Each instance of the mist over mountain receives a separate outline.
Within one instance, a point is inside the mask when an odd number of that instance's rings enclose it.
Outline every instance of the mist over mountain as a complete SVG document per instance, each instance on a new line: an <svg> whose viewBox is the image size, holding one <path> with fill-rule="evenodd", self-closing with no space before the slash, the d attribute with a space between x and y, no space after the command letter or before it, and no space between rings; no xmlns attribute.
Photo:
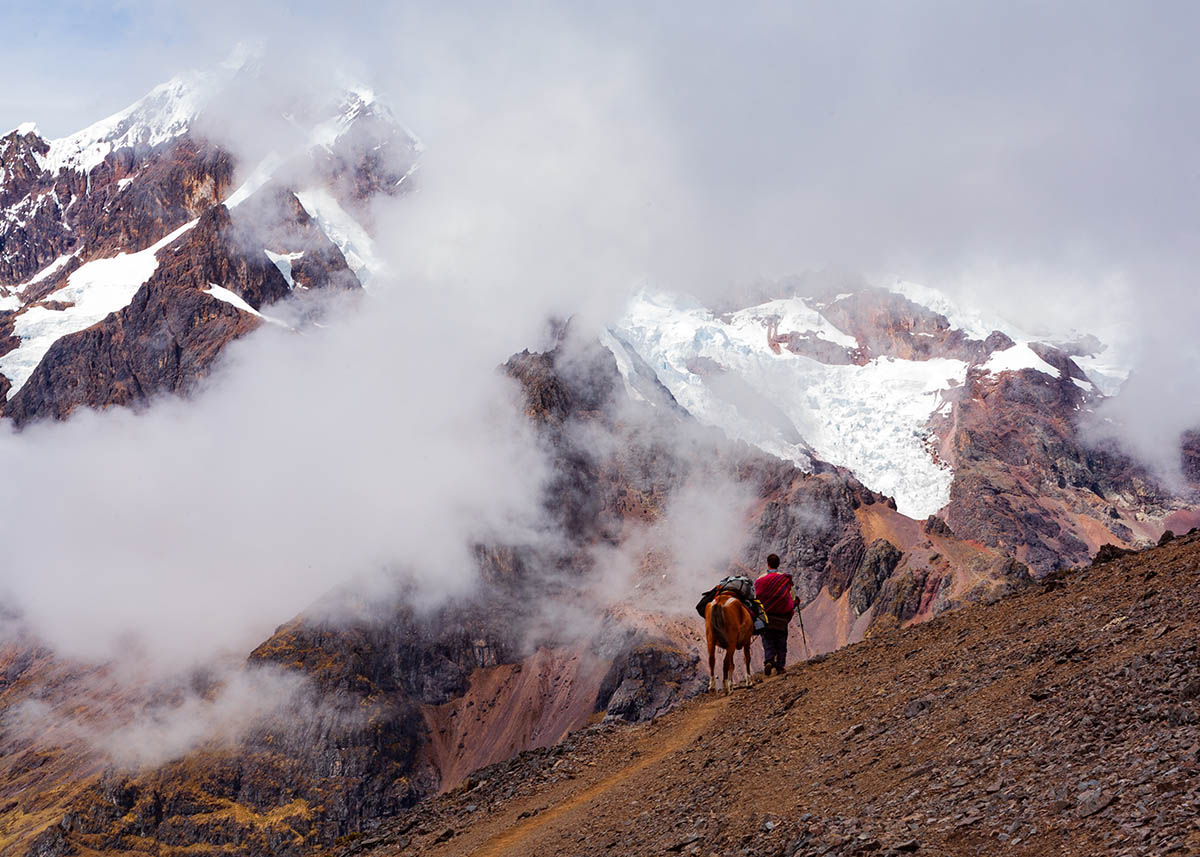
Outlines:
<svg viewBox="0 0 1200 857"><path fill-rule="evenodd" d="M38 32L87 46L0 99L0 185L0 521L0 780L0 854L203 848L252 854L313 854L526 749L549 746L592 721L650 721L702 690L703 628L691 611L697 595L727 573L753 573L776 551L793 577L807 633L790 644L806 658L1036 586L1066 570L1200 526L1200 393L1194 315L1194 56L1182 35L1196 22L1192 7L970 10L933 3L903 8L668 8L513 5L288 6L216 3L202 9L89 11L91 27L65 27L58 12L4 11L21 33L13 57L32 57Z"/></svg>

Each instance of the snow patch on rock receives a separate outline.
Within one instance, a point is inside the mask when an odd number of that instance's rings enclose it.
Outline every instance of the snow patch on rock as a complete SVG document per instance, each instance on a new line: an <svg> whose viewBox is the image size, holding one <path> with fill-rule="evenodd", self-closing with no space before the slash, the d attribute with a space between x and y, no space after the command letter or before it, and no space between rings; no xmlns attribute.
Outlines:
<svg viewBox="0 0 1200 857"><path fill-rule="evenodd" d="M122 253L110 258L94 260L81 266L69 276L65 285L47 299L68 305L60 310L38 305L29 307L14 318L14 334L22 341L18 347L0 358L0 372L11 381L10 397L23 386L55 341L67 335L83 330L128 305L137 291L154 274L158 264L156 254L195 226L198 221L193 220L144 250L133 254ZM37 276L44 277L51 268L65 264L66 256L61 258Z"/></svg>
<svg viewBox="0 0 1200 857"><path fill-rule="evenodd" d="M383 264L376 253L373 240L364 228L338 202L331 192L323 188L311 188L295 194L309 215L315 220L326 235L341 251L347 263L363 287L367 287L372 277L383 271Z"/></svg>
<svg viewBox="0 0 1200 857"><path fill-rule="evenodd" d="M248 313L266 322L285 327L290 327L283 322L266 315L255 309L239 295L230 290L210 282L208 289L204 290L205 293L244 312Z"/></svg>
<svg viewBox="0 0 1200 857"><path fill-rule="evenodd" d="M26 282L14 287L14 291L18 293L24 292L28 287L44 280L55 274L64 267L75 254L63 254L39 272Z"/></svg>
<svg viewBox="0 0 1200 857"><path fill-rule="evenodd" d="M996 374L1003 372L1029 369L1038 371L1057 379L1061 377L1060 371L1042 359L1030 346L1026 341L1014 345L1002 351L996 351L991 356L981 367L985 372Z"/></svg>
<svg viewBox="0 0 1200 857"><path fill-rule="evenodd" d="M296 286L292 271L292 263L305 255L303 251L284 254L275 253L269 250L265 250L266 255L277 268L288 283L289 288L294 289Z"/></svg>
<svg viewBox="0 0 1200 857"><path fill-rule="evenodd" d="M795 297L775 300L733 313L730 319L730 326L738 329L751 339L764 337L765 326L768 321L777 320L779 334L793 333L811 334L830 342L851 349L857 348L858 340L836 327L808 303L805 299Z"/></svg>

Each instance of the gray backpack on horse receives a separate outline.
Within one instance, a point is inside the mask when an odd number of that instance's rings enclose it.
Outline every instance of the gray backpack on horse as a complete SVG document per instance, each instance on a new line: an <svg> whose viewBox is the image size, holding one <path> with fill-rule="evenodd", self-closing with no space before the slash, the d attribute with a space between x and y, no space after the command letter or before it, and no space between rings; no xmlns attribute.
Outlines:
<svg viewBox="0 0 1200 857"><path fill-rule="evenodd" d="M726 576L715 588L704 593L700 601L697 605L697 611L701 617L705 616L706 606L718 593L725 592L733 594L746 606L754 620L754 633L759 635L766 626L766 617L760 603L756 600L753 581L748 577L740 575Z"/></svg>

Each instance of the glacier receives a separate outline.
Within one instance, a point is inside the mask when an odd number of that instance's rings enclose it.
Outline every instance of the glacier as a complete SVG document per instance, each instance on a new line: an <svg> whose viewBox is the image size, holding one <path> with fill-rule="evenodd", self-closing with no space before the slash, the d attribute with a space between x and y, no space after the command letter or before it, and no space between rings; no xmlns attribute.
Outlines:
<svg viewBox="0 0 1200 857"><path fill-rule="evenodd" d="M831 463L850 469L867 487L895 498L899 512L919 519L935 513L947 504L954 471L936 457L930 419L947 404L946 392L965 382L968 363L946 358L918 361L880 357L861 365L830 365L781 349L777 354L768 343L767 318L786 318L786 330L804 333L835 345L854 346L855 340L823 318L811 302L799 297L773 301L720 317L689 297L644 290L635 295L611 333L637 352L683 408L700 421L809 471L812 467L810 452ZM617 366L627 372L628 358L621 354Z"/></svg>

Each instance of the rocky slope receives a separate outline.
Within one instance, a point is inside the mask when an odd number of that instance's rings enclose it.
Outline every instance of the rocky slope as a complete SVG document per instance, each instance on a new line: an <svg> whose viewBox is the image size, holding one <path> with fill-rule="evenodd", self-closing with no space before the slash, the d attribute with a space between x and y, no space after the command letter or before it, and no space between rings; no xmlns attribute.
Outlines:
<svg viewBox="0 0 1200 857"><path fill-rule="evenodd" d="M41 722L74 722L77 728L46 737L11 728L0 734L0 762L5 772L0 831L12 853L49 853L44 847L132 853L166 851L306 854L368 828L428 795L453 787L474 770L532 748L547 747L595 719L640 721L660 716L703 689L700 623L690 608L699 591L726 568L696 579L656 541L635 539L662 518L678 488L690 480L724 478L753 492L745 549L731 567L757 567L767 546L788 556L805 599L810 655L862 638L870 629L923 621L952 607L1031 585L1023 565L957 538L938 519L922 524L905 518L843 470L825 467L812 474L696 426L676 412L629 401L611 353L567 334L554 352L516 355L505 368L523 386L527 412L554 454L557 470L545 502L565 538L554 547L479 546L481 585L475 597L430 615L416 614L402 602L372 608L345 592L348 610L329 603L286 625L250 655L247 668L301 679L303 690L230 744L218 742L137 771L114 765L79 735L98 728L78 700L96 675L58 662L29 642L6 652L10 678L0 692L0 703L13 712L38 699ZM635 572L613 593L596 551L628 547ZM582 631L561 619L564 614L591 618ZM97 691L100 713L117 703ZM805 653L797 631L793 650Z"/></svg>
<svg viewBox="0 0 1200 857"><path fill-rule="evenodd" d="M7 634L0 661L0 853L317 854L402 816L393 834L423 848L450 829L452 854L461 823L436 830L408 809L492 764L491 789L473 804L438 803L435 814L505 802L523 790L570 782L582 772L571 759L549 774L534 763L628 734L612 724L665 718L704 687L695 597L724 572L758 570L766 553L778 552L796 576L807 637L793 627L795 656L821 655L864 640L889 650L903 680L926 688L925 671L976 686L1002 666L975 663L968 638L948 638L939 617L918 651L890 635L961 607L1036 588L1030 574L1086 560L1102 543L1137 545L1189 520L1191 496L1159 486L1127 458L1081 444L1076 419L1108 389L1083 346L1053 346L953 319L926 293L859 289L818 299L786 297L722 314L672 299L643 297L597 344L564 329L553 350L515 355L505 364L554 467L543 504L553 537L533 544L477 544L478 591L453 606L418 614L403 599L372 605L345 591L280 627L230 676L193 675L171 685L115 690L111 668L64 663L27 636ZM354 91L308 118L290 159L244 164L202 134L211 94L205 82L182 78L158 88L129 109L65 139L47 140L26 126L0 138L0 387L4 416L17 423L66 418L80 407L143 406L158 393L186 394L204 377L227 344L266 323L304 324L319 292L358 292L380 268L371 233L370 200L407 191L421 146L367 91ZM277 700L229 735L131 764L116 758L97 735L124 734L137 710L170 712L182 699L218 700L240 681ZM696 569L673 553L674 504L691 491L745 509L732 558ZM813 837L867 834L824 803ZM833 679L819 696L822 720L857 710ZM909 742L953 704L946 683L930 717L895 732ZM798 689L758 713L782 725L800 698ZM805 756L789 767L815 766L839 795L832 759ZM889 716L889 696L877 693L854 722ZM766 844L802 831L790 816L762 833ZM1185 472L1195 478L1195 437L1184 446ZM766 734L720 721L732 734L760 741ZM853 748L879 737L874 726L851 734ZM624 770L651 773L648 751ZM733 717L719 705L705 717Z"/></svg>
<svg viewBox="0 0 1200 857"><path fill-rule="evenodd" d="M338 104L307 117L311 127L287 160L275 154L258 165L239 163L235 155L203 137L207 113L255 71L250 66L223 70L219 80L186 76L162 85L128 109L64 139L46 140L28 125L0 137L0 392L5 400L0 413L20 424L39 418L64 418L76 408L137 404L161 393L184 393L203 375L226 344L263 324L262 308L290 296L323 289L359 289L378 266L366 230L371 198L405 192L420 145L368 91L349 91Z"/></svg>
<svg viewBox="0 0 1200 857"><path fill-rule="evenodd" d="M480 771L457 790L396 818L374 833L349 839L339 853L383 855L724 854L809 855L894 854L1148 855L1193 853L1200 848L1200 829L1193 822L1200 789L1200 666L1196 640L1200 621L1200 532L1159 547L1049 579L1023 594L959 610L914 628L883 633L732 696L699 699L651 724L631 727L605 723L581 731L551 750L531 753Z"/></svg>

